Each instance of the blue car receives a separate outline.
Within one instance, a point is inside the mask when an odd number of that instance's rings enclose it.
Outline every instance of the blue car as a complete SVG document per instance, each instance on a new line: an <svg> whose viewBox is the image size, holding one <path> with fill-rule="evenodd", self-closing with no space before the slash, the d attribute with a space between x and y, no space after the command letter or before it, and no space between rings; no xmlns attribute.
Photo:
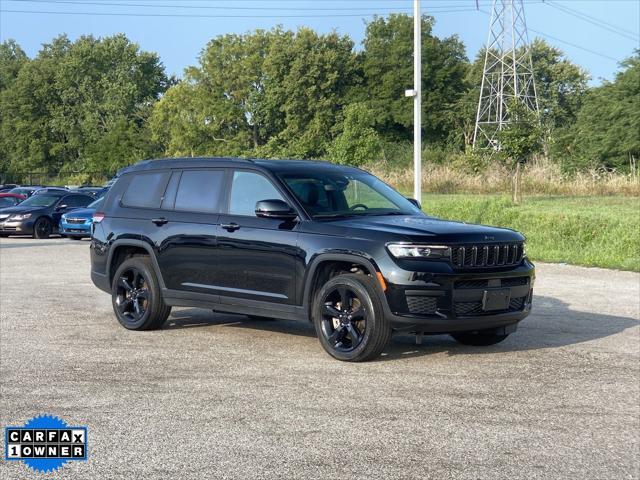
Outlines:
<svg viewBox="0 0 640 480"><path fill-rule="evenodd" d="M93 215L102 205L104 198L103 196L88 205L86 208L76 209L62 215L60 222L59 230L60 234L74 240L79 240L82 238L91 236L91 227L93 220Z"/></svg>

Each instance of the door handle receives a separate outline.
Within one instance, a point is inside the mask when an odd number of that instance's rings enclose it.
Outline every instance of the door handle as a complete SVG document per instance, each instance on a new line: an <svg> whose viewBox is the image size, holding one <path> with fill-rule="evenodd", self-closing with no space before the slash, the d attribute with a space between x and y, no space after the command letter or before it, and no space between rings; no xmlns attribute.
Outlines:
<svg viewBox="0 0 640 480"><path fill-rule="evenodd" d="M220 226L224 229L230 232L232 232L239 229L240 227L241 226L234 222L226 224L221 224Z"/></svg>
<svg viewBox="0 0 640 480"><path fill-rule="evenodd" d="M163 217L159 218L155 218L150 221L158 226L161 226L167 223L168 223L168 219L167 219Z"/></svg>

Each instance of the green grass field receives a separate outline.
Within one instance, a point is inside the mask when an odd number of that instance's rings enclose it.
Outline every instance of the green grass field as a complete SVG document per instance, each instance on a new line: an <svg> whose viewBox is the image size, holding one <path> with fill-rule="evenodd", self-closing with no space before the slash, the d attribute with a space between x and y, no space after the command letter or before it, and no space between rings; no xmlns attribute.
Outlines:
<svg viewBox="0 0 640 480"><path fill-rule="evenodd" d="M425 212L438 217L488 225L513 228L527 235L527 251L532 260L628 270L640 271L640 199L635 197L525 197L522 205L513 205L508 197L485 195L448 195L428 194L423 196L422 202Z"/></svg>

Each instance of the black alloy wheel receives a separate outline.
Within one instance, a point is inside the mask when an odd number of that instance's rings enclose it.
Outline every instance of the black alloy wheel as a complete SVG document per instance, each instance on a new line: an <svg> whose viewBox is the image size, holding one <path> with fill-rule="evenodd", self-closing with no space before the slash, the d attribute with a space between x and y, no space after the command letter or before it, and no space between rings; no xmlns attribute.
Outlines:
<svg viewBox="0 0 640 480"><path fill-rule="evenodd" d="M148 256L139 255L128 258L120 264L112 280L112 303L117 319L125 328L133 330L148 330L160 328L169 316L171 308L164 303L157 278L151 260Z"/></svg>
<svg viewBox="0 0 640 480"><path fill-rule="evenodd" d="M322 300L322 332L330 346L334 349L344 352L350 352L359 346L364 337L367 323L367 313L362 302L355 291L346 285L339 285L327 292Z"/></svg>
<svg viewBox="0 0 640 480"><path fill-rule="evenodd" d="M146 312L149 300L149 292L147 283L143 274L133 267L123 270L117 279L116 286L116 298L115 302L118 310L121 316L133 323L139 322Z"/></svg>
<svg viewBox="0 0 640 480"><path fill-rule="evenodd" d="M53 229L52 223L45 217L41 217L35 222L34 227L33 237L37 239L45 239L49 238L52 233Z"/></svg>
<svg viewBox="0 0 640 480"><path fill-rule="evenodd" d="M372 359L380 355L391 339L392 331L389 321L385 316L381 298L384 294L374 278L364 274L342 274L330 279L315 295L312 311L312 317L320 343L331 356L340 360L358 362Z"/></svg>

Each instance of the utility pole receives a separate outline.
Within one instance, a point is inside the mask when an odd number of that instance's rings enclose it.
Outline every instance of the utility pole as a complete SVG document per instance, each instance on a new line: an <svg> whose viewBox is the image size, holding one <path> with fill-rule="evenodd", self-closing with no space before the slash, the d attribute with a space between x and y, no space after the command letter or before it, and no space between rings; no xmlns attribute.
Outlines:
<svg viewBox="0 0 640 480"><path fill-rule="evenodd" d="M510 120L508 108L512 101L520 102L527 108L539 115L539 109L527 30L522 0L494 0L491 16L489 32L486 48L484 66L473 140L473 148L489 148L500 151L498 134Z"/></svg>
<svg viewBox="0 0 640 480"><path fill-rule="evenodd" d="M421 95L422 91L421 80L421 21L420 0L414 0L414 198L422 203L422 189L421 183L422 179L421 156L422 152L421 137Z"/></svg>

